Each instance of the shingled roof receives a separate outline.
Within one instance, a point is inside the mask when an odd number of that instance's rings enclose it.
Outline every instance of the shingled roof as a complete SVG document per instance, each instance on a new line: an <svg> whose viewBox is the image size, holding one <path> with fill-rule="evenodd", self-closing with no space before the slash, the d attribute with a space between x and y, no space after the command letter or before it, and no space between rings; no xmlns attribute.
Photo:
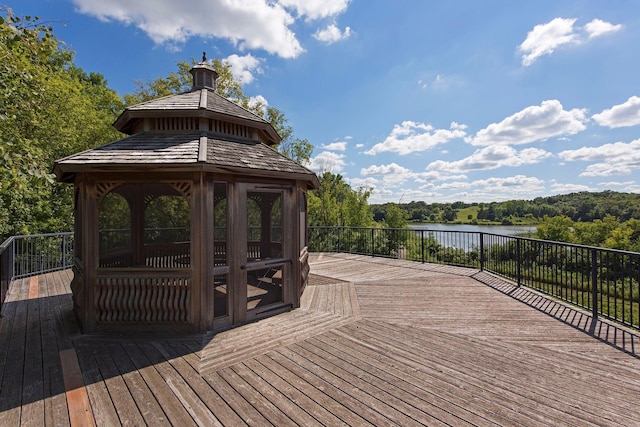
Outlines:
<svg viewBox="0 0 640 427"><path fill-rule="evenodd" d="M216 81L218 74L203 56L203 61L195 65L190 71L193 77L193 85L191 91L180 94L171 95L151 100L127 107L112 125L118 130L126 134L137 133L136 126L139 120L153 116L160 117L201 117L237 123L255 128L263 134L263 140L269 145L277 145L281 139L277 132L270 123L261 117L216 93Z"/></svg>
<svg viewBox="0 0 640 427"><path fill-rule="evenodd" d="M184 114L192 111L191 116L200 116L207 112L212 117L218 115L250 122L252 126L256 126L266 130L271 127L272 138L278 135L269 122L209 89L203 88L182 94L165 96L128 107L118 118L114 123L114 127L124 133L128 133L133 119L147 117L150 112L175 112L174 115L183 117L190 114Z"/></svg>
<svg viewBox="0 0 640 427"><path fill-rule="evenodd" d="M217 73L204 59L192 68L193 87L190 92L158 98L128 107L113 124L116 129L130 136L114 142L60 159L55 162L54 171L59 181L71 182L75 173L103 171L115 172L138 171L198 170L249 175L262 175L307 181L310 187L318 187L318 180L314 173L271 148L280 142L281 138L269 122L215 92Z"/></svg>
<svg viewBox="0 0 640 427"><path fill-rule="evenodd" d="M54 171L59 181L69 181L74 173L104 169L114 172L118 170L127 171L133 164L138 169L154 170L160 167L165 171L172 166L178 168L188 165L201 165L204 170L233 172L247 175L272 173L280 175L284 174L309 182L312 187L317 187L317 177L313 172L279 153L265 144L250 140L242 140L220 139L217 135L179 134L168 135L151 132L133 135L106 145L81 152L56 161Z"/></svg>

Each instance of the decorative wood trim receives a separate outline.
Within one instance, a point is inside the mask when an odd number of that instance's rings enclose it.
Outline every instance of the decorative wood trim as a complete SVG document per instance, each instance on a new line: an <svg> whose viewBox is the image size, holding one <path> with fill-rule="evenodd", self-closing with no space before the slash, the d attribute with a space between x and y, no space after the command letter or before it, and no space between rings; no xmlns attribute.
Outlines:
<svg viewBox="0 0 640 427"><path fill-rule="evenodd" d="M193 202L191 202L192 190L192 183L190 182L173 182L168 184L169 186L178 192L184 197L185 197L190 207L192 203Z"/></svg>
<svg viewBox="0 0 640 427"><path fill-rule="evenodd" d="M206 109L208 104L207 99L208 90L200 90L199 108L202 109Z"/></svg>
<svg viewBox="0 0 640 427"><path fill-rule="evenodd" d="M114 189L123 184L122 182L96 182L95 186L96 188L96 200L99 206L102 202L104 197Z"/></svg>
<svg viewBox="0 0 640 427"><path fill-rule="evenodd" d="M199 141L199 143L198 162L203 162L203 163L207 161L207 151L208 139L206 135L201 135Z"/></svg>
<svg viewBox="0 0 640 427"><path fill-rule="evenodd" d="M199 117L154 117L153 129L156 131L195 131L199 130Z"/></svg>
<svg viewBox="0 0 640 427"><path fill-rule="evenodd" d="M111 276L101 275L96 280L94 304L96 320L96 324L103 325L108 324L169 322L174 323L188 323L192 281L189 276L158 277L144 276L134 276L130 274L126 276L115 275Z"/></svg>
<svg viewBox="0 0 640 427"><path fill-rule="evenodd" d="M304 246L300 252L299 260L300 268L300 282L299 297L301 297L305 289L309 282L309 276L310 270L309 257L308 246Z"/></svg>
<svg viewBox="0 0 640 427"><path fill-rule="evenodd" d="M215 133L235 136L248 139L253 139L254 131L251 127L236 123L221 120L213 119L209 119L209 131Z"/></svg>

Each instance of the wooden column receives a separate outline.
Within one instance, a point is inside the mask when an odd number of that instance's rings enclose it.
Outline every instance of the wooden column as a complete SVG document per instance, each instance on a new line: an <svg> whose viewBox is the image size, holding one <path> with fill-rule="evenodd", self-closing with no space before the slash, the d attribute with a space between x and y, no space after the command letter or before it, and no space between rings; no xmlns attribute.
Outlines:
<svg viewBox="0 0 640 427"><path fill-rule="evenodd" d="M247 321L247 274L246 270L247 258L247 214L246 210L247 200L246 184L234 182L229 182L228 190L227 205L229 210L228 219L228 250L229 278L228 293L231 323L235 324Z"/></svg>
<svg viewBox="0 0 640 427"><path fill-rule="evenodd" d="M281 217L281 233L282 257L292 261L284 265L283 278L283 302L292 304L296 308L299 304L297 285L298 280L293 278L298 276L297 260L299 255L299 251L295 250L298 245L298 234L294 231L298 229L297 222L297 205L295 202L297 193L294 185L283 191L281 204L282 208Z"/></svg>
<svg viewBox="0 0 640 427"><path fill-rule="evenodd" d="M214 185L212 176L199 173L194 179L193 193L191 206L191 228L193 283L191 294L192 298L193 325L200 331L206 331L213 328L214 310L214 279L213 275L214 257L214 243L213 239L214 233Z"/></svg>
<svg viewBox="0 0 640 427"><path fill-rule="evenodd" d="M82 235L84 239L82 260L84 273L84 288L82 292L80 312L78 313L82 326L84 332L92 332L95 328L95 314L93 305L97 278L96 272L99 262L99 240L98 207L97 192L94 179L89 173L84 176L84 220L82 225L83 229Z"/></svg>

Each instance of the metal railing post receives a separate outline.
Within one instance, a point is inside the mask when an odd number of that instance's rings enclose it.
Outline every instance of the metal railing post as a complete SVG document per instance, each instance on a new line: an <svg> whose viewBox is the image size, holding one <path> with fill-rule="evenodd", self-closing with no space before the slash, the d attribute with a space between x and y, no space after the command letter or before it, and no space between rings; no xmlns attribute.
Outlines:
<svg viewBox="0 0 640 427"><path fill-rule="evenodd" d="M517 237L517 252L516 256L517 268L517 286L520 287L521 285L521 239Z"/></svg>
<svg viewBox="0 0 640 427"><path fill-rule="evenodd" d="M591 278L592 286L591 290L592 294L592 315L594 320L598 318L599 309L598 300L598 290L597 281L598 277L597 258L597 253L596 249L591 249Z"/></svg>
<svg viewBox="0 0 640 427"><path fill-rule="evenodd" d="M10 283L16 275L15 257L16 251L16 246L17 242L15 238L14 238L11 243L11 248L9 258L9 264L8 279Z"/></svg>
<svg viewBox="0 0 640 427"><path fill-rule="evenodd" d="M424 230L420 230L421 240L421 257L422 263L425 263L425 257L424 238Z"/></svg>
<svg viewBox="0 0 640 427"><path fill-rule="evenodd" d="M371 256L374 257L375 255L375 248L374 239L375 229L373 228L371 228Z"/></svg>
<svg viewBox="0 0 640 427"><path fill-rule="evenodd" d="M484 270L485 259L484 244L484 233L480 231L479 235L480 245L480 271Z"/></svg>

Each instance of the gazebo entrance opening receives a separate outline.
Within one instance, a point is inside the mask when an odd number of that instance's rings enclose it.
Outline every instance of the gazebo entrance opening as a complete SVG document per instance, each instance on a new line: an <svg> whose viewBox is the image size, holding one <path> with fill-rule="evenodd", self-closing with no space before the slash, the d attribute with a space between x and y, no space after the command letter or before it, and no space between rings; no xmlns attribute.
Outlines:
<svg viewBox="0 0 640 427"><path fill-rule="evenodd" d="M293 253L286 242L291 236L291 228L295 220L291 215L295 212L291 186L239 183L231 184L231 191L237 191L235 206L227 196L228 185L218 181L215 185L215 215L216 259L214 271L215 293L214 314L217 325L242 323L275 311L291 308L293 295L291 275L291 270L294 260ZM233 237L229 239L229 230L235 230Z"/></svg>

